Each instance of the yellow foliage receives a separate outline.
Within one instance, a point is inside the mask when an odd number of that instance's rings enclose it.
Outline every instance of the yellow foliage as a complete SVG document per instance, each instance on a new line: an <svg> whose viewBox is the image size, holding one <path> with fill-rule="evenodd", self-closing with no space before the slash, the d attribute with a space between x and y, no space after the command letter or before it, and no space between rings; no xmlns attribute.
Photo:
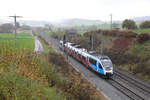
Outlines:
<svg viewBox="0 0 150 100"><path fill-rule="evenodd" d="M0 52L0 73L5 72L11 71L10 70L12 66L13 68L17 69L17 74L21 76L25 76L30 79L33 80L43 81L43 85L47 86L48 84L47 79L46 81L46 76L42 76L40 71L40 67L38 65L37 59L37 55L33 53L27 54L23 53L25 52L23 51L19 53L16 53L17 49L8 49L4 47Z"/></svg>

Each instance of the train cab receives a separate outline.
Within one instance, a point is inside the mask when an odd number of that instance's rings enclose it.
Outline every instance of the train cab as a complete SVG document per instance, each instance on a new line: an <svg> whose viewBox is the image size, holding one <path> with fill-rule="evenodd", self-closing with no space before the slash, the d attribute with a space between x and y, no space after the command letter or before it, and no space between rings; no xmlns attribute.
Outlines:
<svg viewBox="0 0 150 100"><path fill-rule="evenodd" d="M63 43L64 44L62 40L61 39L59 43L59 47L62 51L63 47Z"/></svg>
<svg viewBox="0 0 150 100"><path fill-rule="evenodd" d="M99 58L104 70L104 74L107 76L112 76L113 74L113 66L112 62L108 56L102 56Z"/></svg>

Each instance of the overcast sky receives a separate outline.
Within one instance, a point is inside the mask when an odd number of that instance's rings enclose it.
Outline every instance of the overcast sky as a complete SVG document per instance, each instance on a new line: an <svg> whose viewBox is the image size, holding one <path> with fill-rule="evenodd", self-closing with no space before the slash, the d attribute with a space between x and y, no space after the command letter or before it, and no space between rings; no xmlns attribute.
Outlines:
<svg viewBox="0 0 150 100"><path fill-rule="evenodd" d="M127 18L130 18L144 16L150 16L150 0L1 0L0 5L0 19L4 18L4 17L16 14L25 17L22 19L35 19L55 21L56 20L70 18L78 18L93 19L97 19L101 20L106 21L110 20L110 16L109 16L112 12L113 16L113 19L116 20L123 20Z"/></svg>

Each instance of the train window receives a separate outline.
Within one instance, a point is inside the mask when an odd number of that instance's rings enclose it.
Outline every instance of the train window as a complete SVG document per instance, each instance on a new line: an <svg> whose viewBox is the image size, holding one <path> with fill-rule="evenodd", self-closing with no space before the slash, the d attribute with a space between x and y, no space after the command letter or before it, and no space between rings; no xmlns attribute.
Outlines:
<svg viewBox="0 0 150 100"><path fill-rule="evenodd" d="M83 55L82 58L85 62L86 60L86 59Z"/></svg>
<svg viewBox="0 0 150 100"><path fill-rule="evenodd" d="M81 57L81 55L79 54L80 59Z"/></svg>
<svg viewBox="0 0 150 100"><path fill-rule="evenodd" d="M89 61L89 58L87 56L87 61Z"/></svg>
<svg viewBox="0 0 150 100"><path fill-rule="evenodd" d="M106 56L102 56L101 58L100 56L100 60L108 60L110 58Z"/></svg>
<svg viewBox="0 0 150 100"><path fill-rule="evenodd" d="M97 61L93 59L89 58L89 62L96 66L96 63Z"/></svg>
<svg viewBox="0 0 150 100"><path fill-rule="evenodd" d="M77 44L73 43L69 45L74 46Z"/></svg>
<svg viewBox="0 0 150 100"><path fill-rule="evenodd" d="M78 52L77 54L78 58L80 56Z"/></svg>

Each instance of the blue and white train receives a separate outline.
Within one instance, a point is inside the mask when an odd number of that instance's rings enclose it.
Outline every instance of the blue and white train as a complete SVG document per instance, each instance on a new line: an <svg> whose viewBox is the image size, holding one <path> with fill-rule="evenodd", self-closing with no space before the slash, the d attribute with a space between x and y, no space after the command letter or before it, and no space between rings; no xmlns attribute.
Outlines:
<svg viewBox="0 0 150 100"><path fill-rule="evenodd" d="M91 69L95 71L101 75L106 76L108 78L110 78L113 74L113 66L111 61L109 57L108 56L104 56L100 55L94 51L87 52L87 50L81 47L81 46L74 43L66 42L65 43L62 41L60 41L59 46L59 48L68 54L73 57L77 60L82 63L86 66L90 67Z"/></svg>

